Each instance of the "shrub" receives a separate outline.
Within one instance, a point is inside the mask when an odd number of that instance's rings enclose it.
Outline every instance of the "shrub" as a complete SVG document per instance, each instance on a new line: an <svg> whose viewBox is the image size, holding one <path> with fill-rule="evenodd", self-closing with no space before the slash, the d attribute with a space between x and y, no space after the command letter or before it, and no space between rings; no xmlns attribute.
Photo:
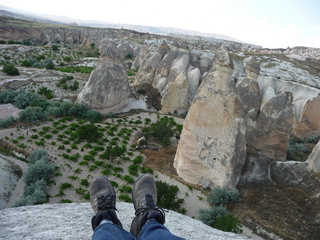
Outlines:
<svg viewBox="0 0 320 240"><path fill-rule="evenodd" d="M68 188L72 188L74 186L70 183L66 182L65 183L61 183L60 188L61 189L63 190Z"/></svg>
<svg viewBox="0 0 320 240"><path fill-rule="evenodd" d="M122 179L127 182L130 183L134 183L135 181L131 176L127 175L125 175L125 177L124 175Z"/></svg>
<svg viewBox="0 0 320 240"><path fill-rule="evenodd" d="M169 209L179 212L184 212L184 210L181 205L184 203L184 199L179 199L177 196L179 189L176 185L171 185L165 182L160 181L156 181L157 193L158 191L157 198L157 202L158 206Z"/></svg>
<svg viewBox="0 0 320 240"><path fill-rule="evenodd" d="M129 195L125 194L120 194L119 196L119 200L122 200L129 203L132 203L132 200Z"/></svg>
<svg viewBox="0 0 320 240"><path fill-rule="evenodd" d="M131 187L127 185L123 185L120 189L119 187L119 191L122 193L131 193L132 192L132 188Z"/></svg>
<svg viewBox="0 0 320 240"><path fill-rule="evenodd" d="M22 109L26 108L30 103L38 99L38 95L35 93L34 93L27 91L23 90L19 90L17 93L17 94L14 99L13 105L14 105L19 108Z"/></svg>
<svg viewBox="0 0 320 240"><path fill-rule="evenodd" d="M138 170L140 167L140 166L136 164L133 164L129 166L128 169L129 174L136 176L138 175Z"/></svg>
<svg viewBox="0 0 320 240"><path fill-rule="evenodd" d="M174 132L172 129L173 125L174 127L173 121L169 118L165 116L165 117L158 119L156 123L153 123L148 127L143 128L142 131L144 132L146 139L150 139L148 138L152 137L160 141L161 144L165 147L170 145L170 138L174 136Z"/></svg>
<svg viewBox="0 0 320 240"><path fill-rule="evenodd" d="M89 160L94 161L94 157L91 155L84 155L83 158L84 160L91 161Z"/></svg>
<svg viewBox="0 0 320 240"><path fill-rule="evenodd" d="M216 187L212 189L212 190L208 195L207 199L210 204L214 206L218 206L226 203L230 200L236 202L240 202L241 200L239 193L237 189L229 189L220 187Z"/></svg>
<svg viewBox="0 0 320 240"><path fill-rule="evenodd" d="M89 124L88 125L80 126L78 130L78 136L80 140L95 141L96 141L101 138L103 134L102 133L98 131L98 127L94 126L96 125Z"/></svg>
<svg viewBox="0 0 320 240"><path fill-rule="evenodd" d="M40 107L32 107L28 106L25 110L22 110L19 114L19 120L25 122L33 122L33 121L45 119L47 117L45 113L44 113L42 108Z"/></svg>
<svg viewBox="0 0 320 240"><path fill-rule="evenodd" d="M11 117L9 117L5 119L0 120L0 128L5 128L9 126L16 121L14 119L11 115Z"/></svg>
<svg viewBox="0 0 320 240"><path fill-rule="evenodd" d="M141 156L137 156L133 161L134 164L141 164L143 161L143 157Z"/></svg>
<svg viewBox="0 0 320 240"><path fill-rule="evenodd" d="M199 212L199 219L204 223L210 226L214 226L213 225L217 219L227 214L228 213L225 207L223 206L214 206L208 209L200 209Z"/></svg>
<svg viewBox="0 0 320 240"><path fill-rule="evenodd" d="M52 59L45 59L43 64L46 69L54 69L55 64L53 63Z"/></svg>
<svg viewBox="0 0 320 240"><path fill-rule="evenodd" d="M33 164L34 163L39 160L44 160L46 163L48 160L48 153L43 149L38 149L34 151L28 156L27 160L31 163Z"/></svg>
<svg viewBox="0 0 320 240"><path fill-rule="evenodd" d="M27 67L31 67L33 64L28 60L23 60L21 64L21 66Z"/></svg>
<svg viewBox="0 0 320 240"><path fill-rule="evenodd" d="M101 121L102 120L102 116L101 113L95 110L91 110L87 111L87 112L85 116L85 119L92 122L96 123Z"/></svg>
<svg viewBox="0 0 320 240"><path fill-rule="evenodd" d="M153 172L153 169L143 166L141 168L141 173L149 173L153 174L154 170Z"/></svg>
<svg viewBox="0 0 320 240"><path fill-rule="evenodd" d="M88 187L90 184L88 180L86 179L81 179L80 182L80 184L86 187Z"/></svg>
<svg viewBox="0 0 320 240"><path fill-rule="evenodd" d="M218 218L215 222L213 226L213 227L226 232L231 232L235 233L240 234L243 232L241 228L242 226L238 218L234 217L231 213L227 213L227 214Z"/></svg>
<svg viewBox="0 0 320 240"><path fill-rule="evenodd" d="M39 180L44 179L49 179L52 175L54 171L55 167L53 164L49 164L45 161L41 159L41 160L36 161L34 164L30 165L24 177L24 181L29 185Z"/></svg>
<svg viewBox="0 0 320 240"><path fill-rule="evenodd" d="M2 71L8 75L14 76L19 75L20 75L19 70L12 64L7 64L3 66L3 70Z"/></svg>

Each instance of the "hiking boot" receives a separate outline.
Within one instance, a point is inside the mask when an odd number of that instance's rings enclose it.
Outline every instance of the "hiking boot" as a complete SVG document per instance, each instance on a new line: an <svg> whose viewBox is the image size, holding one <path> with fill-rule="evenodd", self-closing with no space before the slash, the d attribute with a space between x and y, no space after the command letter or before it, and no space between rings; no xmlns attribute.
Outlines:
<svg viewBox="0 0 320 240"><path fill-rule="evenodd" d="M98 226L103 219L108 220L121 227L123 226L118 218L115 211L118 210L115 208L116 202L116 194L114 188L106 177L101 176L95 178L92 182L90 188L90 199L91 205L95 215L92 219L91 222L93 230Z"/></svg>
<svg viewBox="0 0 320 240"><path fill-rule="evenodd" d="M131 226L130 233L134 235L137 239L141 229L148 220L153 219L162 224L164 224L165 220L165 215L164 210L156 206L157 202L157 193L155 181L153 176L149 174L143 174L138 177L133 187L132 197L135 210L135 214L136 216L133 220Z"/></svg>

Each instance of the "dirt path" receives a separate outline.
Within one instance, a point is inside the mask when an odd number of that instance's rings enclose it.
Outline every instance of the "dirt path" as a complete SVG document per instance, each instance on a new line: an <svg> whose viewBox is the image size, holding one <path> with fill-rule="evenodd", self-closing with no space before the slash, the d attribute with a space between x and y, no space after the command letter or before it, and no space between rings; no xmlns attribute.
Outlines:
<svg viewBox="0 0 320 240"><path fill-rule="evenodd" d="M18 180L18 181L15 188L12 193L8 202L5 207L6 208L10 208L15 202L17 200L22 196L24 192L24 188L25 184L22 177ZM25 172L28 166L27 163L24 162L11 157L10 157L0 154L0 157L11 161L15 163L14 164L18 165L22 170L22 172Z"/></svg>

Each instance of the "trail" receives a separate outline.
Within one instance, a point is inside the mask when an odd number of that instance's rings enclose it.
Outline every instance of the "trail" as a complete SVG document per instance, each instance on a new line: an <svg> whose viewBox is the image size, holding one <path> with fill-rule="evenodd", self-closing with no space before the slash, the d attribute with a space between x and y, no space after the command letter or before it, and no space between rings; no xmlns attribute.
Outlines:
<svg viewBox="0 0 320 240"><path fill-rule="evenodd" d="M18 180L18 181L11 195L9 200L6 205L5 208L9 208L23 195L24 191L25 184L22 177ZM25 172L28 167L27 163L24 162L20 160L14 159L16 158L6 156L2 154L0 154L0 156L1 158L9 160L13 162L17 165L22 169L22 172Z"/></svg>

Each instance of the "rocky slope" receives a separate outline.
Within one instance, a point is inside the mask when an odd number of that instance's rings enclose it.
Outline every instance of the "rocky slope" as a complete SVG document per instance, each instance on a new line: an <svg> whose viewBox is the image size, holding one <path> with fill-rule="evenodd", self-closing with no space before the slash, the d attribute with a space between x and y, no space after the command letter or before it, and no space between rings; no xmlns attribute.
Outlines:
<svg viewBox="0 0 320 240"><path fill-rule="evenodd" d="M0 211L0 239L19 239L91 239L92 235L91 220L93 213L89 203L73 203L69 204L48 204L5 209ZM219 231L208 226L199 221L171 211L166 214L166 225L172 233L186 239L196 239L194 240L211 239L220 240L249 239L245 237L231 233ZM118 216L125 230L129 231L132 220L134 216L134 212L133 205L128 203L117 202Z"/></svg>

